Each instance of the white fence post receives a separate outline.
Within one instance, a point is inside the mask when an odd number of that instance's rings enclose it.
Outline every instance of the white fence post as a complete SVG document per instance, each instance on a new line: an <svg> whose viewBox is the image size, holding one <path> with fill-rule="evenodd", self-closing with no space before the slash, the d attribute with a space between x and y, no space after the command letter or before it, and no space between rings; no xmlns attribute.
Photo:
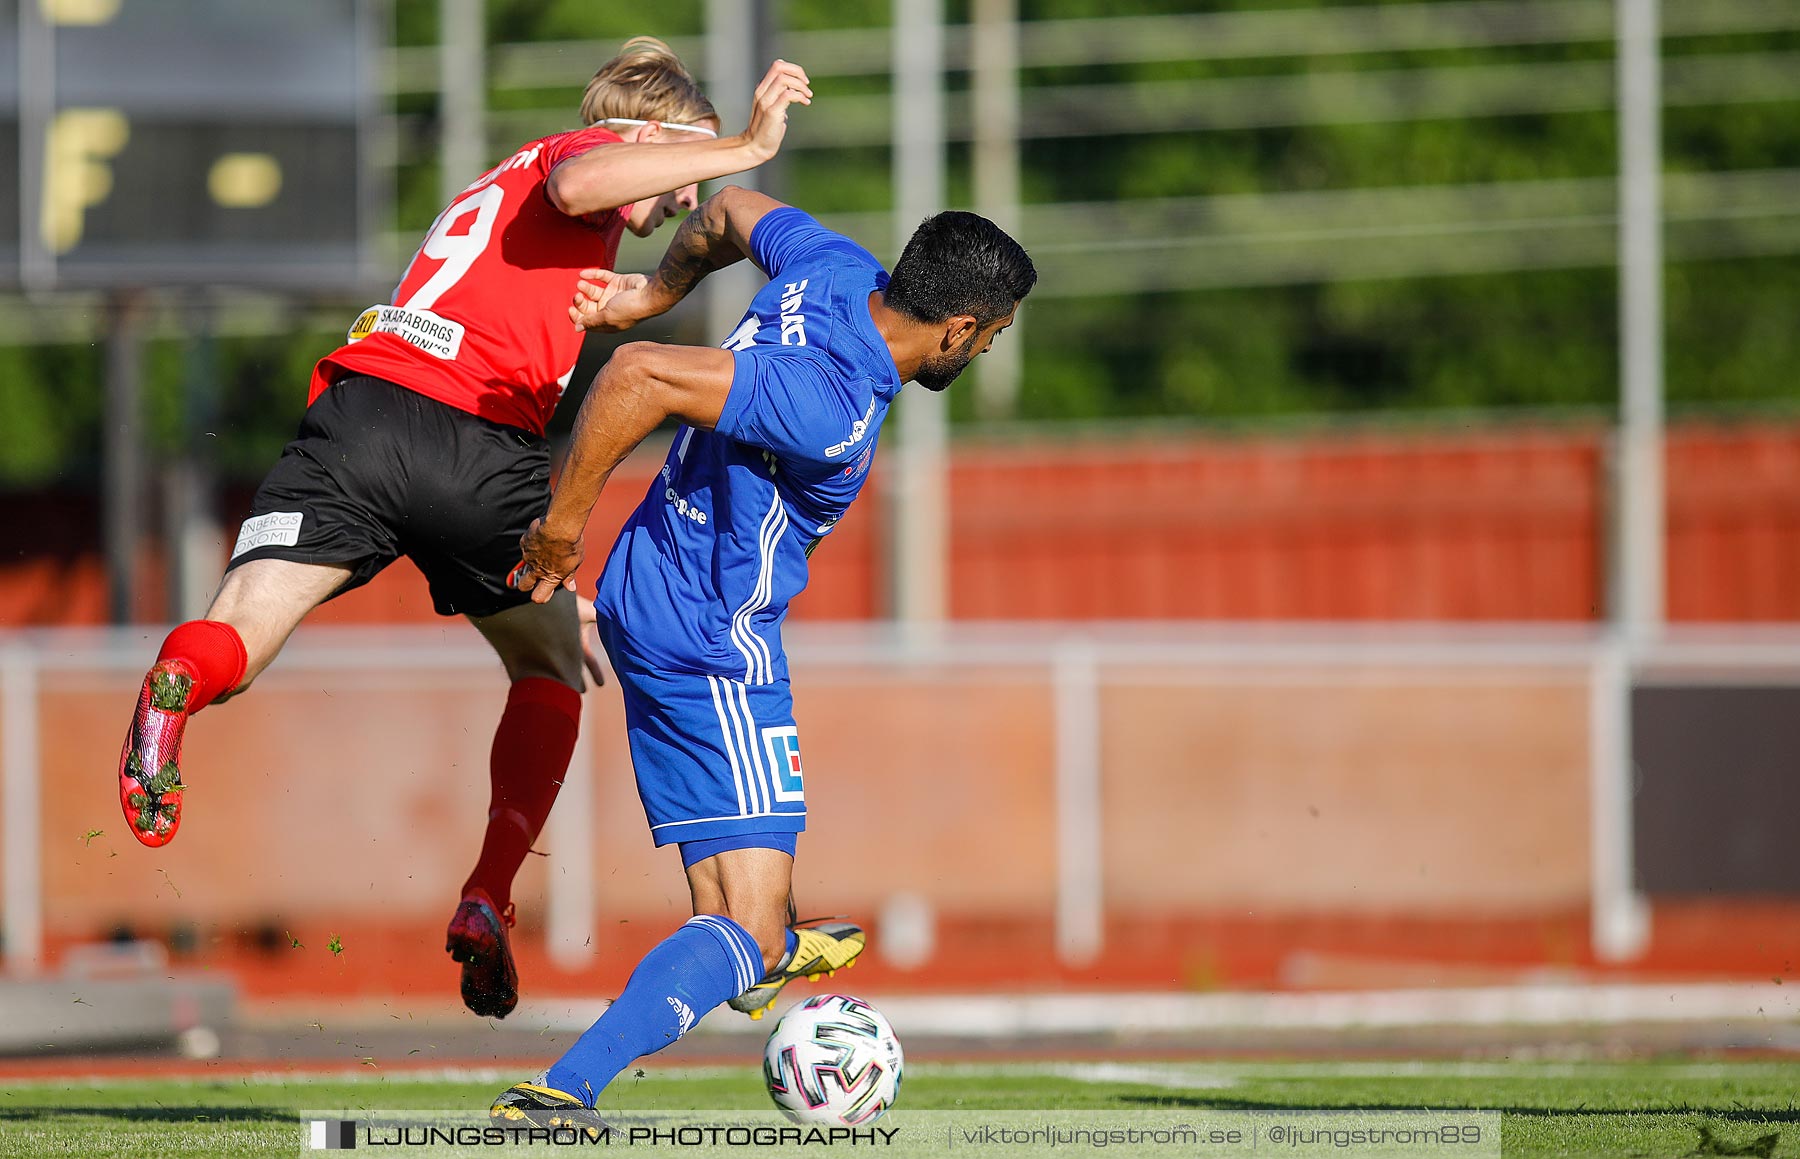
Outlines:
<svg viewBox="0 0 1800 1159"><path fill-rule="evenodd" d="M34 651L27 645L12 645L0 650L0 783L3 787L5 806L0 812L4 836L4 954L8 969L14 974L34 974L41 963L43 944L38 670Z"/></svg>
<svg viewBox="0 0 1800 1159"><path fill-rule="evenodd" d="M1617 635L1599 645L1590 672L1590 722L1591 937L1596 957L1606 961L1625 961L1642 954L1649 937L1649 910L1643 898L1635 892L1633 835L1634 775L1631 752L1631 669L1629 644Z"/></svg>
<svg viewBox="0 0 1800 1159"><path fill-rule="evenodd" d="M1068 642L1057 647L1052 664L1056 732L1055 765L1057 865L1057 890L1055 931L1058 960L1076 966L1095 960L1103 946L1103 826L1101 784L1101 725L1097 655L1086 642Z"/></svg>
<svg viewBox="0 0 1800 1159"><path fill-rule="evenodd" d="M552 961L564 969L575 970L586 966L598 951L594 944L597 924L593 848L593 816L595 789L589 696L582 697L583 721L564 781L545 829L550 863L548 868L546 934L548 951Z"/></svg>

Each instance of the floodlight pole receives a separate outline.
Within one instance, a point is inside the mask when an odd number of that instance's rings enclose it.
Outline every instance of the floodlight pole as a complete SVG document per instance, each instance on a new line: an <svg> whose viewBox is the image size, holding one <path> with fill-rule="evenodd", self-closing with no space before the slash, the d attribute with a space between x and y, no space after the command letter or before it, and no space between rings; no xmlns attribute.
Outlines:
<svg viewBox="0 0 1800 1159"><path fill-rule="evenodd" d="M18 61L18 193L21 284L29 295L52 291L56 280L56 256L45 237L44 220L47 177L46 147L56 111L56 49L54 28L38 4L25 3L17 5Z"/></svg>
<svg viewBox="0 0 1800 1159"><path fill-rule="evenodd" d="M738 132L747 124L753 91L768 63L757 60L759 37L758 20L766 5L736 0L707 0L704 69L706 93L720 115L722 132ZM764 279L751 262L741 262L714 273L706 278L706 341L721 343L731 334ZM753 190L761 188L759 170L752 170L710 183L703 192L708 196L727 184ZM803 107L794 111L795 120L808 114Z"/></svg>
<svg viewBox="0 0 1800 1159"><path fill-rule="evenodd" d="M1619 270L1621 393L1617 441L1611 588L1611 657L1601 668L1612 676L1600 682L1617 704L1596 707L1594 727L1612 733L1599 748L1594 772L1592 865L1593 887L1592 938L1597 957L1611 961L1641 955L1649 937L1649 910L1636 888L1633 827L1635 786L1631 717L1634 664L1662 634L1665 613L1663 340L1663 259L1661 229L1660 63L1659 0L1616 0L1619 167Z"/></svg>
<svg viewBox="0 0 1800 1159"><path fill-rule="evenodd" d="M893 457L891 522L889 540L890 607L906 639L918 644L930 642L947 613L949 517L946 486L948 409L946 396L912 385L905 389L899 403L900 445ZM945 194L944 46L942 0L894 0L892 119L896 256L921 220L940 210Z"/></svg>
<svg viewBox="0 0 1800 1159"><path fill-rule="evenodd" d="M973 151L973 181L976 210L1017 238L1020 225L1020 127L1018 0L974 0L971 12ZM976 409L983 419L1008 418L1015 413L1021 385L1021 319L1015 318L1006 335L973 365Z"/></svg>
<svg viewBox="0 0 1800 1159"><path fill-rule="evenodd" d="M222 532L217 512L215 462L219 393L219 374L214 333L216 304L211 294L201 290L188 298L182 306L191 323L184 353L182 449L164 471L164 525L170 565L166 612L171 623L203 615L220 580Z"/></svg>
<svg viewBox="0 0 1800 1159"><path fill-rule="evenodd" d="M439 0L440 32L439 59L440 118L440 205L446 206L487 168L487 146L485 138L485 45L484 0Z"/></svg>
<svg viewBox="0 0 1800 1159"><path fill-rule="evenodd" d="M103 498L102 525L108 587L109 620L116 624L130 623L135 615L138 584L137 552L144 508L141 498L144 480L141 400L144 310L143 292L136 290L119 290L109 296L107 310L109 320L105 350L102 456Z"/></svg>
<svg viewBox="0 0 1800 1159"><path fill-rule="evenodd" d="M1663 343L1663 263L1661 205L1660 90L1658 0L1618 0L1620 203L1621 456L1620 533L1617 622L1634 644L1643 645L1660 635L1664 618Z"/></svg>

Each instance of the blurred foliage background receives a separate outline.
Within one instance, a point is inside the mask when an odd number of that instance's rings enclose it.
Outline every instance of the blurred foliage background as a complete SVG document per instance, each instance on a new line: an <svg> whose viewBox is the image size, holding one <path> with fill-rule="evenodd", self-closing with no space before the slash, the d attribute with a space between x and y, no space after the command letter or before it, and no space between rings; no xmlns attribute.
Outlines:
<svg viewBox="0 0 1800 1159"><path fill-rule="evenodd" d="M1447 421L1606 413L1617 394L1615 271L1609 266L1423 277L1348 277L1328 282L1039 298L1027 307L1018 419L1063 422L1142 420L1211 424L1311 417L1436 415ZM1491 182L1610 179L1617 164L1613 113L1602 110L1384 123L1026 139L1022 151L1024 204L1083 202L1103 207L1155 199ZM220 383L206 423L214 465L224 479L257 479L295 428L312 362L336 345L361 298L271 303L266 324L212 338L159 338L151 343L146 390L150 448L168 450L180 437L196 355ZM1787 408L1798 398L1800 258L1766 256L1671 262L1667 271L1668 395L1675 411ZM14 490L93 479L100 450L102 346L98 343L0 345L0 485ZM1524 62L1611 60L1610 43L1027 68L1021 83L1032 85L1144 82ZM1800 169L1800 101L1775 99L1722 106L1687 105L1664 112L1667 172ZM559 40L616 43L635 33L691 38L703 32L701 0L666 0L651 12L582 0L488 0L487 29L491 46ZM787 152L773 186L778 195L824 215L891 211L887 145ZM435 95L406 91L393 98L397 141L392 228L397 252L409 251L439 209ZM1020 0L1023 21L1318 5L1237 0ZM886 26L889 0L772 0L783 31ZM1670 39L1664 54L1800 51L1800 30ZM391 29L398 48L436 44L437 0L393 0ZM579 87L490 91L489 110L560 109L573 128ZM828 77L815 86L820 107L843 95L886 92L887 77ZM969 147L957 142L949 151L951 203L970 204ZM668 235L629 247L621 264L649 264ZM689 318L662 336L716 342ZM971 391L954 392L957 421L973 422ZM948 22L968 21L968 0L946 0ZM490 157L503 157L519 142L492 139Z"/></svg>

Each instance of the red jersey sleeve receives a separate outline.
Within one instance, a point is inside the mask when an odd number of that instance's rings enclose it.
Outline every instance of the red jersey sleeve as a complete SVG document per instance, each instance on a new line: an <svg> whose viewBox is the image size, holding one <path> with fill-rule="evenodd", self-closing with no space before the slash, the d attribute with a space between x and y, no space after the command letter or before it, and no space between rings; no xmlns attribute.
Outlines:
<svg viewBox="0 0 1800 1159"><path fill-rule="evenodd" d="M559 135L547 141L543 161L545 175L563 161L587 152L596 147L608 144L622 143L622 138L608 130L595 126L591 126L585 129Z"/></svg>

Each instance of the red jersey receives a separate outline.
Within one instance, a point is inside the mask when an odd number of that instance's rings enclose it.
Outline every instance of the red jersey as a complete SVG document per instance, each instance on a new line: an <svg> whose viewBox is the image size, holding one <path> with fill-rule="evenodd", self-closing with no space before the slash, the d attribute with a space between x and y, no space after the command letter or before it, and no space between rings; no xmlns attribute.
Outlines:
<svg viewBox="0 0 1800 1159"><path fill-rule="evenodd" d="M485 419L542 434L574 370L584 336L566 316L580 270L591 267L613 268L629 206L577 218L562 214L546 197L545 179L560 161L622 138L606 130L594 127L534 140L467 188L440 214L396 287L391 304L372 306L357 318L344 345L316 364L308 405L336 380L359 373L383 378Z"/></svg>

